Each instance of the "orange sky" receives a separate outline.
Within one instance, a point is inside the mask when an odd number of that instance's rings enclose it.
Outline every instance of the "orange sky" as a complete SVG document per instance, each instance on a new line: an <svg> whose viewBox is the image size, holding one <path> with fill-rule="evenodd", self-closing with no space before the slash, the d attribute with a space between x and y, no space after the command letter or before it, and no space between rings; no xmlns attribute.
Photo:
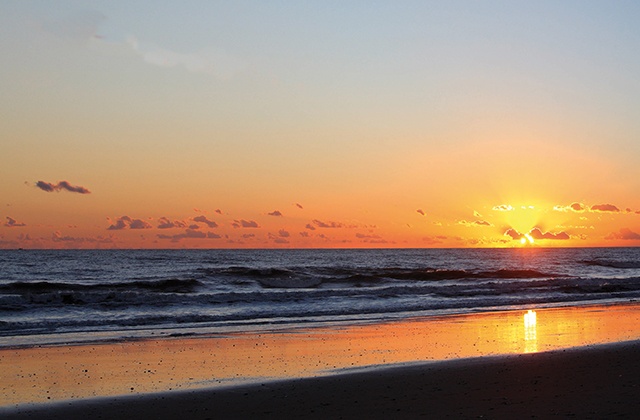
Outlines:
<svg viewBox="0 0 640 420"><path fill-rule="evenodd" d="M169 2L138 2L134 5L100 1L82 2L69 0L50 5L27 1L5 2L0 7L0 92L2 153L0 157L0 248L471 247L520 247L523 234L531 234L535 246L640 246L640 125L636 110L640 109L638 5L597 2L484 2L460 1L426 5L421 2L338 3L244 2L180 5Z"/></svg>

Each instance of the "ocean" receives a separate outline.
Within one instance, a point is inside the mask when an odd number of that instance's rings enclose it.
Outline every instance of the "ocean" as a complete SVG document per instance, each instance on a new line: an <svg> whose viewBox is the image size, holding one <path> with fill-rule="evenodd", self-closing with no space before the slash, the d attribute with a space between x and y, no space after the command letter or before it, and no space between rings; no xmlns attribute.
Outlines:
<svg viewBox="0 0 640 420"><path fill-rule="evenodd" d="M0 347L71 343L282 329L480 312L576 305L626 303L640 298L640 248L531 248L514 249L413 249L265 250L0 250Z"/></svg>

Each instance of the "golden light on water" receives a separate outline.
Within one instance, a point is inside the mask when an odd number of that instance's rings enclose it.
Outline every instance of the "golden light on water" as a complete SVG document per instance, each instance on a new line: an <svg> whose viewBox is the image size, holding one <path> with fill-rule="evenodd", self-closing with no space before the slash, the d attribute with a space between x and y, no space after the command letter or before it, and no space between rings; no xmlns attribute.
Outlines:
<svg viewBox="0 0 640 420"><path fill-rule="evenodd" d="M528 310L528 312L524 314L524 331L525 349L525 353L537 352L537 316L536 312L532 310Z"/></svg>

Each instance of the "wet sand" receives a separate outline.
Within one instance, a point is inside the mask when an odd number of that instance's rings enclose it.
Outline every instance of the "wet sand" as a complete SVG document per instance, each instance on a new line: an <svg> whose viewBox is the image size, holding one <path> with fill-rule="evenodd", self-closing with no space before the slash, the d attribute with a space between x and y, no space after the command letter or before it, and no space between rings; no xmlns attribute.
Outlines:
<svg viewBox="0 0 640 420"><path fill-rule="evenodd" d="M617 408L623 412L640 400L639 376L640 304L539 309L533 322L520 311L416 319L374 324L260 333L248 333L110 343L0 350L0 416L32 415L38 418L65 418L100 414L102 418L118 418L130 409L149 417L177 418L188 414L190 418L234 418L281 416L355 417L392 415L397 410L408 416L480 415L491 417L530 410L541 415L580 413L587 415L588 406L597 418ZM583 348L594 344L631 342L626 344ZM397 364L410 366L388 368Z"/></svg>
<svg viewBox="0 0 640 420"><path fill-rule="evenodd" d="M457 360L414 366L371 370L364 372L214 390L185 391L144 396L112 398L58 404L43 408L3 413L9 418L21 419L142 418L170 419L247 418L503 418L538 418L561 417L588 418L635 418L640 409L640 341L542 353Z"/></svg>

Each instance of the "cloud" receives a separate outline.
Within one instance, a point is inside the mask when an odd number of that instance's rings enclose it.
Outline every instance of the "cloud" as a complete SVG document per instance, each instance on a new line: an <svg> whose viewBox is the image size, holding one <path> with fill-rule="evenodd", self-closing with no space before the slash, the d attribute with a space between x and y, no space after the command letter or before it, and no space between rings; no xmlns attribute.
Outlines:
<svg viewBox="0 0 640 420"><path fill-rule="evenodd" d="M341 223L332 221L326 222L324 222L316 219L311 222L314 224L318 227L323 228L340 228L347 227L351 228L357 226L352 226L350 225L348 226Z"/></svg>
<svg viewBox="0 0 640 420"><path fill-rule="evenodd" d="M159 239L167 239L172 241L170 242L178 242L184 239L220 239L221 236L212 232L204 232L196 230L188 229L183 233L174 235L169 235L159 234L157 235Z"/></svg>
<svg viewBox="0 0 640 420"><path fill-rule="evenodd" d="M529 233L531 237L537 240L543 239L562 240L567 240L571 238L566 232L562 231L558 233L546 232L543 233L538 227L532 229Z"/></svg>
<svg viewBox="0 0 640 420"><path fill-rule="evenodd" d="M383 238L378 235L372 234L368 234L356 233L355 236L359 239L371 239L378 240Z"/></svg>
<svg viewBox="0 0 640 420"><path fill-rule="evenodd" d="M483 216L478 212L474 210L473 214L474 216L474 217L478 218L482 218Z"/></svg>
<svg viewBox="0 0 640 420"><path fill-rule="evenodd" d="M125 215L116 220L116 222L110 225L106 230L122 230L127 228L134 229L149 229L153 227L150 224L140 219L133 219Z"/></svg>
<svg viewBox="0 0 640 420"><path fill-rule="evenodd" d="M516 230L512 228L511 228L506 231L505 231L504 235L507 236L511 237L512 239L517 240L518 240L525 236Z"/></svg>
<svg viewBox="0 0 640 420"><path fill-rule="evenodd" d="M235 228L258 228L260 227L256 221L250 220L248 221L243 219L241 220L234 220L233 224L231 225Z"/></svg>
<svg viewBox="0 0 640 420"><path fill-rule="evenodd" d="M632 231L628 228L622 228L617 232L613 232L605 237L606 240L640 240L640 234Z"/></svg>
<svg viewBox="0 0 640 420"><path fill-rule="evenodd" d="M314 226L311 224L306 224L305 228L311 230L316 230L315 226Z"/></svg>
<svg viewBox="0 0 640 420"><path fill-rule="evenodd" d="M508 229L503 235L508 236L515 240L519 240L527 235L531 236L534 239L539 240L543 239L558 240L567 240L571 238L566 232L562 231L558 233L547 232L543 232L538 228L536 227L532 229L526 234L523 234L512 228Z"/></svg>
<svg viewBox="0 0 640 420"><path fill-rule="evenodd" d="M186 227L186 223L182 221L172 221L166 218L166 217L162 217L158 219L159 224L156 226L160 229L179 228L184 228Z"/></svg>
<svg viewBox="0 0 640 420"><path fill-rule="evenodd" d="M593 205L590 210L596 212L620 212L619 207L618 209L615 205L609 204L600 204L598 205Z"/></svg>
<svg viewBox="0 0 640 420"><path fill-rule="evenodd" d="M220 209L216 209L215 212L216 213L220 215L221 215L223 214L221 210Z"/></svg>
<svg viewBox="0 0 640 420"><path fill-rule="evenodd" d="M421 209L418 209L415 211L423 216L425 216L425 212Z"/></svg>
<svg viewBox="0 0 640 420"><path fill-rule="evenodd" d="M299 232L299 234L301 237L305 237L306 238L310 237L310 236L309 232L308 232L302 231L304 232Z"/></svg>
<svg viewBox="0 0 640 420"><path fill-rule="evenodd" d="M279 236L282 237L289 237L290 235L291 234L287 231L283 229L282 229L278 231Z"/></svg>
<svg viewBox="0 0 640 420"><path fill-rule="evenodd" d="M486 226L493 226L490 222L483 220L468 221L464 220L461 220L456 223L469 227Z"/></svg>
<svg viewBox="0 0 640 420"><path fill-rule="evenodd" d="M506 204L501 204L503 205L498 205L493 207L492 210L497 211L511 211L515 209L510 205Z"/></svg>
<svg viewBox="0 0 640 420"><path fill-rule="evenodd" d="M12 227L22 227L26 226L26 224L21 222L19 222L12 218L8 216L6 217L7 221L3 226L11 228Z"/></svg>
<svg viewBox="0 0 640 420"><path fill-rule="evenodd" d="M301 204L297 203L294 204L300 209L303 209L303 206Z"/></svg>
<svg viewBox="0 0 640 420"><path fill-rule="evenodd" d="M556 205L553 208L554 211L566 212L570 211L575 212L582 212L586 210L587 209L585 205L581 203L575 202L574 202L567 206Z"/></svg>
<svg viewBox="0 0 640 420"><path fill-rule="evenodd" d="M244 234L243 233L242 238L247 239L253 238L257 236L256 235L252 233L250 234Z"/></svg>
<svg viewBox="0 0 640 420"><path fill-rule="evenodd" d="M213 228L218 227L218 224L214 221L208 220L208 218L206 216L202 215L194 218L192 219L196 222L202 223L206 224L209 228Z"/></svg>
<svg viewBox="0 0 640 420"><path fill-rule="evenodd" d="M63 236L60 231L55 231L52 235L51 240L56 243L66 243L70 244L77 243L100 243L109 244L113 243L113 238L109 237L98 236L94 238L88 237L83 237Z"/></svg>
<svg viewBox="0 0 640 420"><path fill-rule="evenodd" d="M50 183L43 181L37 181L35 184L36 187L46 192L58 192L64 190L81 194L90 194L90 191L84 187L80 186L72 186L69 182L65 181L61 181L56 184Z"/></svg>
<svg viewBox="0 0 640 420"><path fill-rule="evenodd" d="M270 216L280 217L284 215L280 212L281 211L276 210L267 214Z"/></svg>

